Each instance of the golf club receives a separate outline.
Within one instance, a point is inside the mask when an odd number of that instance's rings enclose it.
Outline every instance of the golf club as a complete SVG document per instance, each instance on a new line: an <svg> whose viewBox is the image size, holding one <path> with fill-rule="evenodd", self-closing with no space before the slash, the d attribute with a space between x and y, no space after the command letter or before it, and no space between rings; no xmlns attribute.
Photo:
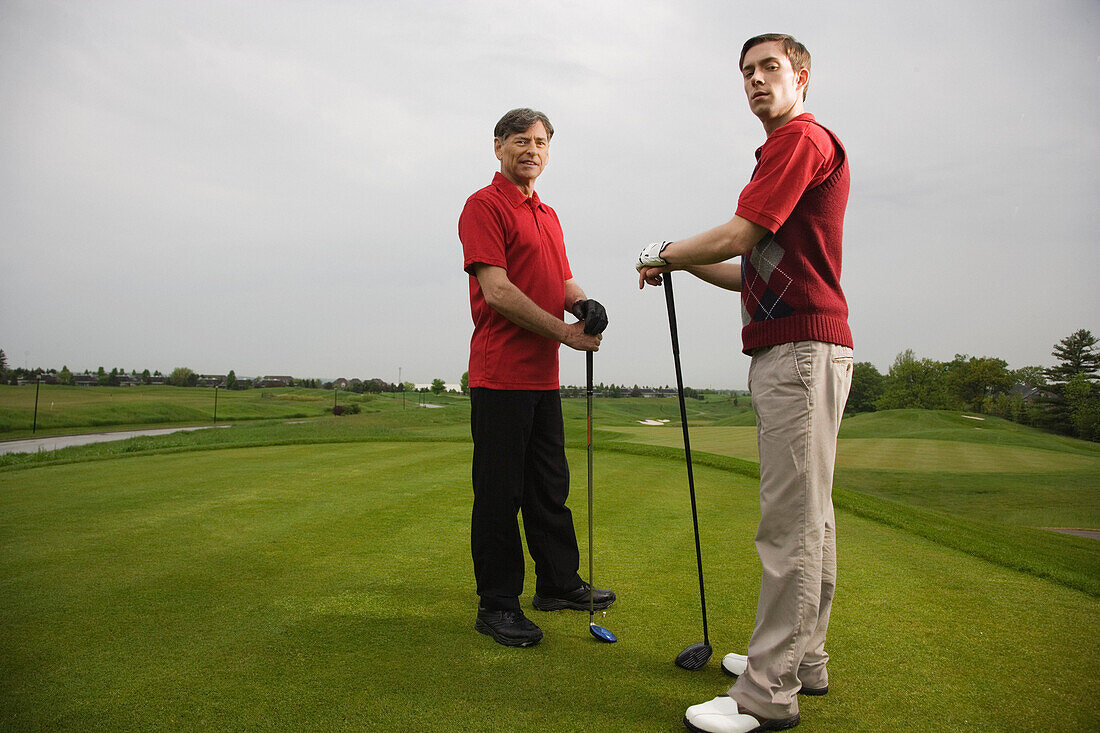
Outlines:
<svg viewBox="0 0 1100 733"><path fill-rule="evenodd" d="M590 601L589 630L593 637L602 642L613 643L617 641L616 635L608 629L594 623L593 546L593 481L592 477L593 461L592 421L593 405L593 352L587 350L586 359L587 437L588 502L588 524L589 540L588 544L589 564L589 591Z"/></svg>
<svg viewBox="0 0 1100 733"><path fill-rule="evenodd" d="M699 531L685 401L680 359L671 273L663 273L663 278L670 329L684 442L690 495L698 571L704 641L686 647L675 659L675 664L682 668L693 671L702 668L708 661L712 654L712 648L709 642Z"/></svg>

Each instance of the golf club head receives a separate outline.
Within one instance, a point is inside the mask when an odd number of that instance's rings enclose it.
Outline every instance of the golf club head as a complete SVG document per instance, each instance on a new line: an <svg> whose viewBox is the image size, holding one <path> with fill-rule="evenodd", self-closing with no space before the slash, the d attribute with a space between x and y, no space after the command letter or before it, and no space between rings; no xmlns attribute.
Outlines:
<svg viewBox="0 0 1100 733"><path fill-rule="evenodd" d="M608 629L590 622L589 630L593 637L602 642L609 643L613 643L617 642L617 638L615 634Z"/></svg>
<svg viewBox="0 0 1100 733"><path fill-rule="evenodd" d="M709 660L712 654L712 648L710 644L706 642L699 642L686 648L676 657L675 664L680 667L687 670L694 671L702 668Z"/></svg>

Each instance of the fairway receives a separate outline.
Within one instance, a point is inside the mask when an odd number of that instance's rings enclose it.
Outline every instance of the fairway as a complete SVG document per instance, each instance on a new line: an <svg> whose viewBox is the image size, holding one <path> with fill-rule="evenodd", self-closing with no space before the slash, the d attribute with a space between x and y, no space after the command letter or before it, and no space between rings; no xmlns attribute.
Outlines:
<svg viewBox="0 0 1100 733"><path fill-rule="evenodd" d="M689 433L692 450L736 457L758 463L758 458L755 426L714 427L692 425L689 417ZM630 442L679 448L683 448L683 433L678 420L663 426L616 426L610 429L627 437Z"/></svg>
<svg viewBox="0 0 1100 733"><path fill-rule="evenodd" d="M916 472L949 471L961 473L1007 473L1087 470L1100 471L1100 456L1077 455L1028 447L913 438L840 438L837 445L837 468L885 469ZM690 438L693 449L758 462L755 427L690 426ZM657 427L615 427L615 431L625 434L633 442L674 447L683 446L683 437L679 424Z"/></svg>
<svg viewBox="0 0 1100 733"><path fill-rule="evenodd" d="M532 649L506 649L472 630L476 602L469 557L469 444L465 442L374 442L264 446L143 455L0 472L0 577L3 581L0 725L4 730L206 730L679 731L684 707L715 695L729 685L715 661L698 673L674 667L675 653L701 637L691 524L683 461L596 451L596 582L621 594L601 622L621 637L615 646L592 641L583 612L530 613L547 637ZM1094 729L1100 605L1096 597L986 562L843 511L838 517L841 576L831 631L831 695L802 701L803 730L1043 730L1056 720L1070 728ZM758 517L755 480L700 464L696 470L711 633L717 654L742 649L752 629L760 573L752 539ZM584 453L575 449L572 504L587 570ZM534 572L529 567L525 605L529 604Z"/></svg>
<svg viewBox="0 0 1100 733"><path fill-rule="evenodd" d="M338 398L340 404L372 402L376 396L345 393L337 397L330 391L317 389L283 388L237 390L175 387L163 385L127 387L82 387L43 385L37 391L37 412L35 386L0 385L0 437L7 439L31 436L32 428L36 425L38 433L53 434L73 428L147 426L151 424L211 424L216 416L219 421L236 421L314 417L328 413ZM393 394L376 398L391 403L397 399Z"/></svg>

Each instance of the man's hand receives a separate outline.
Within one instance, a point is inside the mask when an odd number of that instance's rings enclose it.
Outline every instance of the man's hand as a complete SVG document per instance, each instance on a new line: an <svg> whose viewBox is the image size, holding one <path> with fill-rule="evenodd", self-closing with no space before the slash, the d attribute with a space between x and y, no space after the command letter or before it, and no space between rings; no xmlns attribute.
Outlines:
<svg viewBox="0 0 1100 733"><path fill-rule="evenodd" d="M670 266L662 267L644 267L639 270L639 289L643 289L646 284L654 286L660 286L663 282L662 273L671 272L674 268Z"/></svg>
<svg viewBox="0 0 1100 733"><path fill-rule="evenodd" d="M660 255L671 242L666 241L652 243L643 248L638 257L636 268L639 272L644 268L649 267L662 267L668 264Z"/></svg>
<svg viewBox="0 0 1100 733"><path fill-rule="evenodd" d="M591 335L601 334L606 328L608 324L608 320L605 308L598 301L589 299L577 300L572 306L571 312L575 317L584 322L584 333Z"/></svg>
<svg viewBox="0 0 1100 733"><path fill-rule="evenodd" d="M580 321L570 324L566 324L566 337L562 339L562 343L569 347L579 351L598 351L602 339L602 335L596 334L595 335L586 333L584 329L584 321Z"/></svg>

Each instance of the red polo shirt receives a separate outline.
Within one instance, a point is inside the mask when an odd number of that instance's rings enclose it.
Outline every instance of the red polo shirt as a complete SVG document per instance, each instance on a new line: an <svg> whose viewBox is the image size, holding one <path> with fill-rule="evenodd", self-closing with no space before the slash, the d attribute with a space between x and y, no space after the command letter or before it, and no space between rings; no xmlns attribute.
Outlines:
<svg viewBox="0 0 1100 733"><path fill-rule="evenodd" d="M556 318L564 318L564 282L572 278L565 250L562 229L554 210L540 201L536 192L529 198L498 171L490 185L474 193L467 201L459 220L459 236L463 246L465 271L469 274L471 312L474 324L469 365L469 386L506 390L549 390L558 388L558 342L522 328L491 308L485 300L478 281L473 274L473 265L479 263L505 268L510 281L538 305Z"/></svg>

